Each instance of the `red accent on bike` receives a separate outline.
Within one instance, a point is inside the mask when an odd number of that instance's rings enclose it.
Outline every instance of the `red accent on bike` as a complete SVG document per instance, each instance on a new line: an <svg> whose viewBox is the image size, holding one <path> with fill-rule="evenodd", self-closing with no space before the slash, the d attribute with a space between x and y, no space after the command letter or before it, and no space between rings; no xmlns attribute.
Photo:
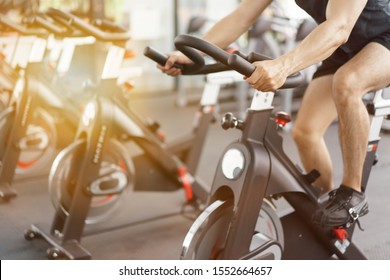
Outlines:
<svg viewBox="0 0 390 280"><path fill-rule="evenodd" d="M333 228L332 231L333 233L336 237L338 239L341 241L343 241L347 239L348 239L348 232L343 228Z"/></svg>
<svg viewBox="0 0 390 280"><path fill-rule="evenodd" d="M232 54L237 51L239 51L239 49L235 47L231 47L224 50L229 54Z"/></svg>
<svg viewBox="0 0 390 280"><path fill-rule="evenodd" d="M279 126L284 127L285 125L291 121L291 119L290 115L284 112L278 112L275 116L275 121Z"/></svg>
<svg viewBox="0 0 390 280"><path fill-rule="evenodd" d="M103 205L111 201L113 197L113 195L108 195L100 199L98 199L93 201L92 205Z"/></svg>
<svg viewBox="0 0 390 280"><path fill-rule="evenodd" d="M165 135L163 131L159 131L156 135L159 140L164 143L166 142Z"/></svg>
<svg viewBox="0 0 390 280"><path fill-rule="evenodd" d="M218 252L220 241L219 239L218 239L212 251L211 258L209 259L213 260L217 260Z"/></svg>
<svg viewBox="0 0 390 280"><path fill-rule="evenodd" d="M182 184L183 188L184 188L187 201L191 201L193 197L192 187L188 173L186 167L182 166L177 169L178 175Z"/></svg>
<svg viewBox="0 0 390 280"><path fill-rule="evenodd" d="M120 161L118 164L120 168L122 171L126 171L126 166L124 162L125 161Z"/></svg>
<svg viewBox="0 0 390 280"><path fill-rule="evenodd" d="M377 144L373 144L369 146L369 151L372 152L377 150L378 145Z"/></svg>
<svg viewBox="0 0 390 280"><path fill-rule="evenodd" d="M135 50L126 50L124 56L125 59L130 59L135 57L137 53L136 52Z"/></svg>
<svg viewBox="0 0 390 280"><path fill-rule="evenodd" d="M129 81L127 81L123 83L123 86L126 91L131 91L134 87L134 83Z"/></svg>
<svg viewBox="0 0 390 280"><path fill-rule="evenodd" d="M31 167L39 160L32 160L34 161L24 162L19 161L17 164L18 167L24 169L26 169Z"/></svg>

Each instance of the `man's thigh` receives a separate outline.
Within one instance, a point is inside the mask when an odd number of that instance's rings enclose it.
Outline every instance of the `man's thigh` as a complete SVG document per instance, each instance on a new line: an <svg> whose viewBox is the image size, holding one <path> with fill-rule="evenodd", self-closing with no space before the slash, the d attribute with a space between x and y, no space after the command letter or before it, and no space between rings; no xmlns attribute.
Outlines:
<svg viewBox="0 0 390 280"><path fill-rule="evenodd" d="M337 71L336 75L341 72L343 76L350 75L354 77L355 86L357 86L365 92L371 91L387 87L390 83L390 51L381 44L373 42L364 47L362 50L351 59Z"/></svg>

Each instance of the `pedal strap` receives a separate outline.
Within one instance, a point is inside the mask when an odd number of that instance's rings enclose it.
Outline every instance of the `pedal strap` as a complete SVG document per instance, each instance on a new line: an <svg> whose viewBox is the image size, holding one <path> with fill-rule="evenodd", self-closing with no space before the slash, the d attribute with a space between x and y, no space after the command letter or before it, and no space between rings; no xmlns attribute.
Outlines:
<svg viewBox="0 0 390 280"><path fill-rule="evenodd" d="M346 227L348 227L354 223L356 222L356 223L361 231L365 231L364 230L361 226L359 219L360 216L359 213L356 212L353 206L350 202L350 200L347 201L349 202L344 203L343 206L348 213L351 219L348 223L350 223L351 224Z"/></svg>

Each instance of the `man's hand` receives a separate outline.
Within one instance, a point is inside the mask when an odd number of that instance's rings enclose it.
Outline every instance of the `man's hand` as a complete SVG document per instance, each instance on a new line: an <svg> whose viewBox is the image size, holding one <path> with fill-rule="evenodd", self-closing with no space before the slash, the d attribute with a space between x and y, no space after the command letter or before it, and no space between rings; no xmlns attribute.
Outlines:
<svg viewBox="0 0 390 280"><path fill-rule="evenodd" d="M285 73L284 68L281 62L277 59L271 60L254 62L253 65L257 67L250 77L244 77L245 80L254 88L260 91L266 92L269 91L275 91L279 88L284 84L286 80L288 75Z"/></svg>
<svg viewBox="0 0 390 280"><path fill-rule="evenodd" d="M157 64L157 68L161 70L164 73L168 75L175 76L181 75L181 70L172 66L176 63L181 64L189 64L193 62L186 56L180 52L178 51L174 51L176 52L172 52L166 53L169 57L165 65L163 66Z"/></svg>

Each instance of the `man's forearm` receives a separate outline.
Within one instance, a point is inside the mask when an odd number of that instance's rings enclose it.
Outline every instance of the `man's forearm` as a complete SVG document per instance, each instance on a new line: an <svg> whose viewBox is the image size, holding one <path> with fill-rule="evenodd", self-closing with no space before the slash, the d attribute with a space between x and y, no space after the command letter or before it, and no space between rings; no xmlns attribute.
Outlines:
<svg viewBox="0 0 390 280"><path fill-rule="evenodd" d="M331 25L333 24L329 22L325 22L321 24L311 33L294 49L278 58L278 60L281 60L288 75L295 73L312 65L320 62L327 58L340 46L344 43L347 37L343 31L339 31L340 35Z"/></svg>

